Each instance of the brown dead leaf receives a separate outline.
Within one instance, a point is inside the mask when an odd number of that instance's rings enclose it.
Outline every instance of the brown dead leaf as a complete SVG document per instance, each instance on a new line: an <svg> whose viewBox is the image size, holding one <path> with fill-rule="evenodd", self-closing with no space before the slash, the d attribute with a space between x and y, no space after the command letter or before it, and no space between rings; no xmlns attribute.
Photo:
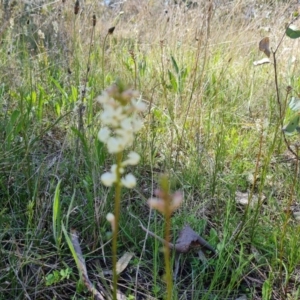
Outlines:
<svg viewBox="0 0 300 300"><path fill-rule="evenodd" d="M165 246L175 250L180 253L184 253L188 252L188 251L198 247L203 248L210 251L214 254L217 254L214 248L194 231L193 231L189 225L186 225L181 231L175 245L167 241L153 233L143 226L141 222L140 223L140 227L146 232L153 237L162 242Z"/></svg>
<svg viewBox="0 0 300 300"><path fill-rule="evenodd" d="M264 52L267 57L270 57L271 52L269 48L269 37L266 37L262 39L259 43L259 50L263 52Z"/></svg>
<svg viewBox="0 0 300 300"><path fill-rule="evenodd" d="M186 225L181 231L175 245L175 248L178 252L185 253L194 248L198 247L202 248L206 248L207 250L211 251L215 254L216 252L214 248L206 241L201 237L188 225Z"/></svg>
<svg viewBox="0 0 300 300"><path fill-rule="evenodd" d="M104 300L104 298L100 292L96 289L90 280L88 276L87 270L84 258L83 257L80 245L78 239L78 235L75 229L71 230L71 241L73 245L74 250L78 260L78 267L79 271L81 274L83 282L87 288L92 294L96 300Z"/></svg>

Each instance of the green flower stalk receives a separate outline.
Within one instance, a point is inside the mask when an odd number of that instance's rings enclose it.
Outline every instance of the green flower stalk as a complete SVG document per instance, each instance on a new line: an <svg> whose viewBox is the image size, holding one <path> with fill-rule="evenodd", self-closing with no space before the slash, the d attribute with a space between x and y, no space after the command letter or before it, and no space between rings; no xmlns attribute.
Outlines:
<svg viewBox="0 0 300 300"><path fill-rule="evenodd" d="M171 217L173 213L181 204L183 200L183 196L182 192L178 191L173 194L169 194L169 183L167 177L163 176L161 180L161 189L157 189L155 192L156 197L148 199L148 204L151 208L156 210L163 214L165 219L165 243L164 247L165 271L166 271L164 280L165 279L167 287L167 293L166 300L172 300L173 283L172 276L172 270L170 262L170 249L168 246L170 242L171 221Z"/></svg>

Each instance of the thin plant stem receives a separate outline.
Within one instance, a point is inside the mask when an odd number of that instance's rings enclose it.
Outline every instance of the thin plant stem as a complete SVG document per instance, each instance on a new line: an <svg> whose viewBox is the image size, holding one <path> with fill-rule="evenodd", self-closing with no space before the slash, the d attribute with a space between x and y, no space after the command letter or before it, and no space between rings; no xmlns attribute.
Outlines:
<svg viewBox="0 0 300 300"><path fill-rule="evenodd" d="M130 50L129 52L133 60L134 64L134 89L137 89L137 67L136 58L135 54L133 50Z"/></svg>
<svg viewBox="0 0 300 300"><path fill-rule="evenodd" d="M105 83L105 74L104 67L105 67L104 63L104 59L105 47L107 38L110 33L108 32L105 37L104 40L102 50L102 88L104 91Z"/></svg>
<svg viewBox="0 0 300 300"><path fill-rule="evenodd" d="M274 79L275 83L276 95L277 102L279 109L279 117L281 125L282 129L283 127L284 111L283 111L281 102L280 97L278 81L277 61L276 58L276 53L274 50L273 54L274 72ZM294 156L297 160L299 160L299 156L297 154L291 147L288 142L284 131L282 131L283 136L285 144L288 149ZM277 52L277 49L276 50Z"/></svg>
<svg viewBox="0 0 300 300"><path fill-rule="evenodd" d="M113 275L113 300L117 300L117 286L118 276L116 267L117 265L117 245L118 235L119 225L120 213L121 191L121 175L120 171L122 159L122 152L121 152L117 154L117 170L116 172L117 176L115 194L114 211L115 221L113 233L112 247Z"/></svg>
<svg viewBox="0 0 300 300"><path fill-rule="evenodd" d="M77 16L78 12L77 10L79 7L79 3L80 2L76 1L75 6L75 10L77 13L74 14L73 23L73 39L72 52L75 64L75 73L76 79L75 79L79 84L79 77L78 62L78 58L76 46L77 37L76 30L76 24ZM81 129L83 126L83 117L82 119L83 109L82 100L80 97L80 103L78 107L78 120L77 129L79 133L81 133ZM81 137L77 136L75 150L76 148L76 154L79 155L80 151L79 146L80 138Z"/></svg>
<svg viewBox="0 0 300 300"><path fill-rule="evenodd" d="M104 57L106 41L108 36L113 34L114 30L115 30L115 26L114 26L110 28L109 28L107 33L104 39L102 50L102 87L104 91L105 82L105 78L104 65Z"/></svg>
<svg viewBox="0 0 300 300"><path fill-rule="evenodd" d="M95 14L94 16L93 14L93 25L91 34L90 38L90 42L88 56L87 66L86 73L85 77L83 90L81 91L81 95L79 108L78 111L79 113L78 132L83 134L84 132L84 125L83 114L85 109L84 105L84 101L86 97L87 91L88 80L89 76L90 68L91 55L92 51L93 40L95 32L96 18Z"/></svg>
<svg viewBox="0 0 300 300"><path fill-rule="evenodd" d="M95 25L94 27L93 25L91 34L90 38L90 42L88 55L87 68L86 73L85 84L84 91L82 99L82 101L85 95L86 89L86 88L88 80L88 76L90 71L90 66L91 56L93 41L94 36L95 32ZM95 19L96 21L96 18L94 14L93 17L93 22L96 22Z"/></svg>
<svg viewBox="0 0 300 300"><path fill-rule="evenodd" d="M173 281L172 280L172 272L170 262L170 249L167 245L166 247L165 245L164 250L165 267L166 271L165 278L167 285L167 300L171 300L172 298ZM171 222L170 213L168 212L165 217L165 239L167 242L168 243L170 242L170 238Z"/></svg>
<svg viewBox="0 0 300 300"><path fill-rule="evenodd" d="M169 194L169 187L168 180L166 176L164 176L161 180L161 187L163 192L163 196L165 203L165 240L166 242L164 248L165 272L166 271L165 275L165 279L167 286L167 295L166 299L168 300L172 300L172 294L173 286L172 273L170 261L170 247L168 246L170 242L171 220L171 198Z"/></svg>
<svg viewBox="0 0 300 300"><path fill-rule="evenodd" d="M286 30L282 36L275 50L272 51L273 60L274 72L274 78L276 93L276 98L279 110L279 116L282 127L283 129L284 110L281 103L280 98L279 88L278 79L277 62L276 58L276 54L286 34ZM282 131L284 141L288 149L294 156L297 160L299 160L299 156L298 155L290 146L288 142L284 131ZM300 15L296 17L285 27L287 28L292 24L299 19Z"/></svg>

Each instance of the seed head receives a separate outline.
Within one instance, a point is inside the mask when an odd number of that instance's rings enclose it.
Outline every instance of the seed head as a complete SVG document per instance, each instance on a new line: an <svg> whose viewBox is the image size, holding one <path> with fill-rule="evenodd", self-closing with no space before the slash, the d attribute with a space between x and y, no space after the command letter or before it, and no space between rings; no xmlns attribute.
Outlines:
<svg viewBox="0 0 300 300"><path fill-rule="evenodd" d="M115 30L115 26L112 27L108 29L108 34L111 34L109 35L113 34L114 30Z"/></svg>
<svg viewBox="0 0 300 300"><path fill-rule="evenodd" d="M79 12L80 7L79 0L76 0L74 8L74 13L76 16Z"/></svg>

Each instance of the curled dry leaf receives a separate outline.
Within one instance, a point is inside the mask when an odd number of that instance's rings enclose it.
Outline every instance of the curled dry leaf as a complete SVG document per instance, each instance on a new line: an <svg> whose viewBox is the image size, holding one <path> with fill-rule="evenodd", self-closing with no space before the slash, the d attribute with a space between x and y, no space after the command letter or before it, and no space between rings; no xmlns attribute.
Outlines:
<svg viewBox="0 0 300 300"><path fill-rule="evenodd" d="M134 254L129 252L125 252L127 253L124 253L122 257L118 260L116 268L117 272L117 274L119 274L125 270L133 256L134 256Z"/></svg>
<svg viewBox="0 0 300 300"><path fill-rule="evenodd" d="M259 43L259 50L263 52L264 52L267 57L270 57L271 52L269 48L269 37L266 37L262 39Z"/></svg>
<svg viewBox="0 0 300 300"><path fill-rule="evenodd" d="M257 66L270 63L272 62L267 58L263 58L263 59L256 61L253 62L254 66Z"/></svg>
<svg viewBox="0 0 300 300"><path fill-rule="evenodd" d="M71 230L71 241L75 252L74 254L76 255L78 263L78 267L80 274L81 272L82 279L84 283L87 288L92 294L96 300L104 300L104 298L100 293L94 286L90 280L88 276L87 270L84 258L83 257L80 245L78 239L78 235L76 231L77 230Z"/></svg>
<svg viewBox="0 0 300 300"><path fill-rule="evenodd" d="M185 253L189 251L194 248L198 248L198 247L206 249L213 252L215 254L216 252L214 248L205 240L201 237L188 225L186 225L180 232L178 239L176 241L175 248L178 252Z"/></svg>
<svg viewBox="0 0 300 300"><path fill-rule="evenodd" d="M130 261L134 255L133 253L129 252L125 252L122 257L118 260L116 267L116 270L118 275L124 271L128 265ZM111 270L107 270L103 271L103 273L105 276L108 275L113 275L113 271Z"/></svg>
<svg viewBox="0 0 300 300"><path fill-rule="evenodd" d="M143 226L141 222L140 223L140 227L146 232L153 237L160 241L166 246L170 248L175 250L180 253L186 253L193 249L202 248L203 250L207 250L212 252L213 254L217 254L215 249L204 239L200 236L188 225L187 225L180 231L178 239L176 240L176 244L169 243L149 230Z"/></svg>

